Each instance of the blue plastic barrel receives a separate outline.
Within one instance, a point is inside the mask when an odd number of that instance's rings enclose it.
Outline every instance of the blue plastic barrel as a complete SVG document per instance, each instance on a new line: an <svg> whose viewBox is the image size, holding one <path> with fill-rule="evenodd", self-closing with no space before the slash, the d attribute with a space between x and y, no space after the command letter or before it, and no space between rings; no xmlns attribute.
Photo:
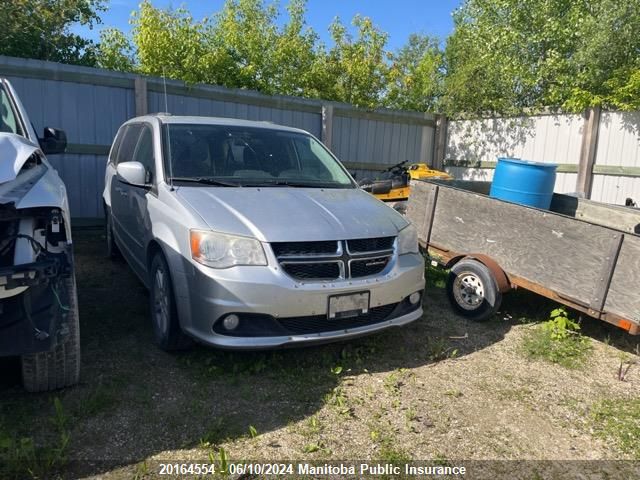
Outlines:
<svg viewBox="0 0 640 480"><path fill-rule="evenodd" d="M557 165L523 160L512 158L499 158L495 171L490 192L491 197L542 209L549 209L555 185Z"/></svg>

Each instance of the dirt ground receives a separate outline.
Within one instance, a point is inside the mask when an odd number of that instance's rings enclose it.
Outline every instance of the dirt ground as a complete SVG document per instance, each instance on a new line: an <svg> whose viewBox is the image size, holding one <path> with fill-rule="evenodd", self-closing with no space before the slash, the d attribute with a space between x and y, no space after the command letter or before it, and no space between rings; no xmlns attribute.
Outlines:
<svg viewBox="0 0 640 480"><path fill-rule="evenodd" d="M50 394L26 394L19 385L19 365L16 359L0 359L0 438L31 439L41 452L56 452L61 439L53 421L55 397L60 400L69 444L43 473L66 478L146 478L157 474L157 461L241 459L283 461L377 460L384 462L422 460L450 466L464 460L593 460L640 459L639 443L612 435L610 417L593 414L607 404L631 405L640 401L640 364L631 368L624 382L616 378L622 356L633 356L640 340L593 319L584 319L583 328L594 348L583 368L570 369L527 357L522 346L524 337L552 310L553 304L526 292L507 295L499 316L485 324L472 323L451 313L440 276L430 273L423 318L411 325L355 341L301 349L254 353L234 353L199 347L185 353L169 354L154 347L148 311L148 294L124 262L105 259L101 234L85 230L75 235L82 345L82 378L79 386ZM29 477L40 460L30 458L21 474L14 463L3 476ZM500 462L493 466L515 479L514 463ZM638 468L638 463L624 463L621 468ZM631 419L640 426L640 413ZM604 464L593 462L594 472Z"/></svg>

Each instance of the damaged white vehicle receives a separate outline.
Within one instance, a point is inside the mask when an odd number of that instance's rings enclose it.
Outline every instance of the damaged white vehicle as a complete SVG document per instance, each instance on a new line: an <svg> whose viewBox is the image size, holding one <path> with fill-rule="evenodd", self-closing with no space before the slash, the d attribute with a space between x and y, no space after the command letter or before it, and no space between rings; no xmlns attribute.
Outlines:
<svg viewBox="0 0 640 480"><path fill-rule="evenodd" d="M77 383L80 369L80 346L77 301L73 262L69 210L65 186L55 170L47 160L45 154L62 153L66 147L66 135L60 130L45 128L43 139L38 138L21 103L7 80L0 78L0 356L21 356L23 384L28 391L43 391L57 389Z"/></svg>

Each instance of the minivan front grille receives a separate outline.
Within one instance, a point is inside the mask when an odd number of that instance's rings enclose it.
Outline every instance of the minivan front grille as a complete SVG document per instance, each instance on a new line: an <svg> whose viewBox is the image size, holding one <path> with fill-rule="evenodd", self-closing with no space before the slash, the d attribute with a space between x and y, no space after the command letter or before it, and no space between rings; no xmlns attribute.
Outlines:
<svg viewBox="0 0 640 480"><path fill-rule="evenodd" d="M317 280L331 280L339 278L340 274L340 266L338 262L328 263L330 262L320 262L316 263L283 263L281 264L284 270L291 276L297 279L304 280L314 279Z"/></svg>
<svg viewBox="0 0 640 480"><path fill-rule="evenodd" d="M290 242L278 242L270 244L274 253L284 271L294 279L304 281L327 281L352 278L361 278L382 273L388 265L393 255L395 237L381 237L375 238L334 241Z"/></svg>
<svg viewBox="0 0 640 480"><path fill-rule="evenodd" d="M272 243L271 245L276 257L298 255L307 255L336 254L338 250L338 241L315 241L313 242L282 242Z"/></svg>
<svg viewBox="0 0 640 480"><path fill-rule="evenodd" d="M351 278L359 278L377 274L384 270L390 260L389 256L382 257L370 258L359 260L352 260L350 263Z"/></svg>
<svg viewBox="0 0 640 480"><path fill-rule="evenodd" d="M380 238L359 239L353 240L347 240L348 251L352 253L367 252L372 252L393 249L393 242L395 237L382 237Z"/></svg>

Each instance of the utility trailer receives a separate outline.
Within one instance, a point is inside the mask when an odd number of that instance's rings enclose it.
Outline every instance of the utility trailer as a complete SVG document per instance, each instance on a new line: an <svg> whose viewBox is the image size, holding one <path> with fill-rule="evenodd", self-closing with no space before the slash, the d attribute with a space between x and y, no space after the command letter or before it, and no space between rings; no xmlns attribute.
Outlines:
<svg viewBox="0 0 640 480"><path fill-rule="evenodd" d="M550 210L537 209L488 197L490 182L440 181L412 181L407 215L417 229L420 243L434 262L450 270L446 291L454 308L463 315L475 320L486 320L498 310L504 293L516 288L524 288L596 318L618 326L635 335L640 333L640 210L595 202L566 195L554 194Z"/></svg>

